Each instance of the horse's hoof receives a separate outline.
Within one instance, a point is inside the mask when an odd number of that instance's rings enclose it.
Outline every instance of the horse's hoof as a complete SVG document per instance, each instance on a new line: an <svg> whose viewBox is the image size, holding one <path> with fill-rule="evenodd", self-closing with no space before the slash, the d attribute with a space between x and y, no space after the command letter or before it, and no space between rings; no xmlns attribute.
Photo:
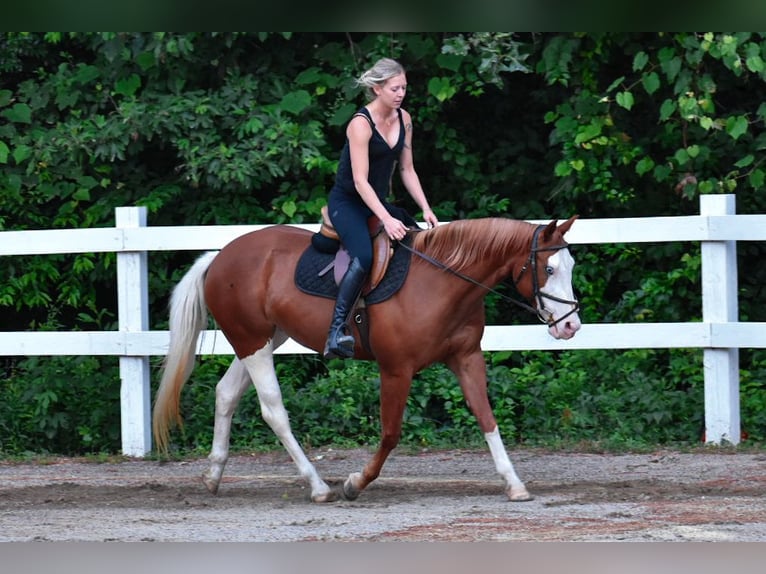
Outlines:
<svg viewBox="0 0 766 574"><path fill-rule="evenodd" d="M335 502L341 497L336 491L328 490L330 491L320 494L312 495L311 501L315 503L330 503Z"/></svg>
<svg viewBox="0 0 766 574"><path fill-rule="evenodd" d="M360 491L351 485L346 482L343 486L343 495L346 500L352 501L357 499L360 493Z"/></svg>
<svg viewBox="0 0 766 574"><path fill-rule="evenodd" d="M361 479L361 473L352 473L348 478L343 485L343 495L345 499L350 500L356 500L361 493L361 489L357 487L354 483L354 479Z"/></svg>
<svg viewBox="0 0 766 574"><path fill-rule="evenodd" d="M209 476L207 472L202 475L202 480L209 493L216 495L219 489L220 481L214 479Z"/></svg>
<svg viewBox="0 0 766 574"><path fill-rule="evenodd" d="M515 502L525 502L534 500L534 496L530 495L526 488L522 486L521 488L509 488L506 492L510 501Z"/></svg>

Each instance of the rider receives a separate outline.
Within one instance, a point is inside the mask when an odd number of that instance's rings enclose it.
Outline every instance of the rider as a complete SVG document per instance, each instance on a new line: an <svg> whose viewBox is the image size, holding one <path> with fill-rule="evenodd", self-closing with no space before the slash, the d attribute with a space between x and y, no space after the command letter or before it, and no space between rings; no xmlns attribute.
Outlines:
<svg viewBox="0 0 766 574"><path fill-rule="evenodd" d="M401 181L423 213L424 221L431 227L438 225L438 220L428 203L413 165L412 142L412 120L410 114L400 107L408 88L403 67L395 60L384 58L379 60L356 80L370 98L369 103L354 114L346 129L346 142L342 150L335 183L329 195L328 204L330 219L351 258L349 267L341 281L324 353L325 358L338 357L345 358L352 357L354 352L354 339L347 328L347 322L372 264L372 245L367 224L368 218L373 215L379 217L390 240L401 240L408 231L403 219L410 225L415 223L404 211L387 203L385 199L389 191L394 165L398 159Z"/></svg>

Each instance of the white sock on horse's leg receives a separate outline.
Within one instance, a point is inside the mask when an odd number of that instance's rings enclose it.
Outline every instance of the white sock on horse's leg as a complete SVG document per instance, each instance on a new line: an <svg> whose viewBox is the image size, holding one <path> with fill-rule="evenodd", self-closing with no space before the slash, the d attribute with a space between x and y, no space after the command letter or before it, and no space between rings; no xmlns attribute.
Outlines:
<svg viewBox="0 0 766 574"><path fill-rule="evenodd" d="M523 483L516 473L508 455L497 427L493 431L484 434L494 461L497 472L506 480L506 492L510 500L515 501L526 501L532 499Z"/></svg>
<svg viewBox="0 0 766 574"><path fill-rule="evenodd" d="M241 398L251 381L250 377L244 365L236 357L216 387L214 433L211 451L208 457L211 464L210 468L204 473L203 480L209 491L213 493L217 492L229 454L230 434L232 417Z"/></svg>
<svg viewBox="0 0 766 574"><path fill-rule="evenodd" d="M320 502L333 500L334 496L329 486L321 478L313 465L306 456L300 445L292 433L288 414L284 406L281 392L273 363L273 342L269 341L267 345L242 361L250 374L256 389L260 403L263 418L275 433L298 467L300 475L308 479L311 486L311 496L313 501Z"/></svg>

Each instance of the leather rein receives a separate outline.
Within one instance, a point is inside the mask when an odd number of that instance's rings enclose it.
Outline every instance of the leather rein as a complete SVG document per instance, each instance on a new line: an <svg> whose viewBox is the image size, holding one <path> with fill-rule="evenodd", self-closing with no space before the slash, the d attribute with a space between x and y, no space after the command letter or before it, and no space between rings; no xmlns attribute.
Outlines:
<svg viewBox="0 0 766 574"><path fill-rule="evenodd" d="M399 242L400 246L440 269L446 271L463 280L498 296L505 301L512 303L523 309L536 315L541 322L546 324L549 328L554 326L579 310L579 302L575 300L567 300L544 292L539 285L537 269L537 252L556 251L567 248L568 244L555 245L542 248L538 247L538 238L540 233L546 226L541 224L534 231L530 256L513 282L515 288L526 271L531 267L533 288L533 298L537 300L538 308L508 296L450 267L426 254L415 249L403 242ZM545 299L572 305L572 309L567 313L554 321L552 313L545 308ZM417 229L412 229L416 232L423 230Z"/></svg>

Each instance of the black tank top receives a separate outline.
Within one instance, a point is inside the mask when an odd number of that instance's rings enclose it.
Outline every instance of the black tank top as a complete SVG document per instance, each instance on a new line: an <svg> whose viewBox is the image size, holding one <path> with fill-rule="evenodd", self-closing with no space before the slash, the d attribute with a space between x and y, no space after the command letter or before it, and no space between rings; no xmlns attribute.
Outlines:
<svg viewBox="0 0 766 574"><path fill-rule="evenodd" d="M369 166L368 171L368 181L382 202L389 193L391 176L396 161L399 157L404 145L405 128L401 109L397 109L400 125L399 138L392 148L377 130L369 112L366 107L362 107L354 116L363 115L368 121L372 129L372 135L368 145ZM345 193L357 195L353 180L348 139L347 137L342 151L336 176L335 188Z"/></svg>

